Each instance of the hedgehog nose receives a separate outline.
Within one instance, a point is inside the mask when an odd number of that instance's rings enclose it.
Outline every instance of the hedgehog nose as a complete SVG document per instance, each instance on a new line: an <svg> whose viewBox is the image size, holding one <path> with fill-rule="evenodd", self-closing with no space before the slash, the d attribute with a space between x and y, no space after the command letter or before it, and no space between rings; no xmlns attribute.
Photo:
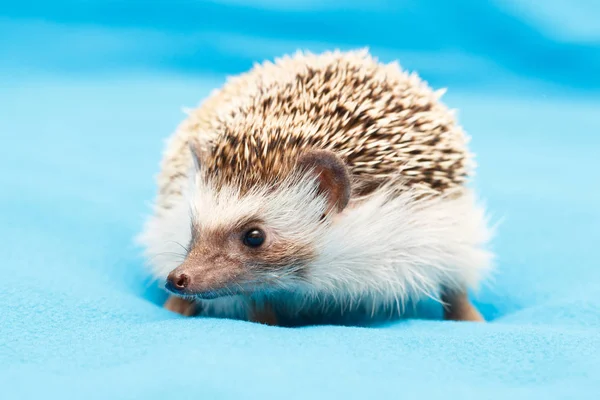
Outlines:
<svg viewBox="0 0 600 400"><path fill-rule="evenodd" d="M167 289L173 292L183 292L189 285L191 281L190 277L187 274L174 271L168 275L166 285Z"/></svg>

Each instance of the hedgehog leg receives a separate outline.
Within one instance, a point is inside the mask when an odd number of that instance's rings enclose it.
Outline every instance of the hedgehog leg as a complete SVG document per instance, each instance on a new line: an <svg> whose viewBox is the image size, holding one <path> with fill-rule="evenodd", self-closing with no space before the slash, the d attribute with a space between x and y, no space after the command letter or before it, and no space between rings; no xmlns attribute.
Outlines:
<svg viewBox="0 0 600 400"><path fill-rule="evenodd" d="M197 314L197 310L196 303L192 301L186 300L182 298L174 296L170 296L165 303L164 306L167 310L180 314L184 316L193 316Z"/></svg>
<svg viewBox="0 0 600 400"><path fill-rule="evenodd" d="M252 322L268 325L274 326L278 325L278 320L276 314L273 309L271 305L267 302L263 302L260 305L255 303L251 306L249 313L249 320Z"/></svg>
<svg viewBox="0 0 600 400"><path fill-rule="evenodd" d="M470 301L466 292L467 291L447 291L442 294L442 300L445 304L444 309L444 317L446 320L461 321L486 322L485 320L477 309Z"/></svg>

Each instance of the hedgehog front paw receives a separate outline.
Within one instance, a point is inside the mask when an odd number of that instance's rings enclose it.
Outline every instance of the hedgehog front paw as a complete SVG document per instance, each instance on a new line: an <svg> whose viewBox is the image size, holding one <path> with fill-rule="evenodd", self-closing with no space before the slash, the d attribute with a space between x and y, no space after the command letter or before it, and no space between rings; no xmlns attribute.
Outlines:
<svg viewBox="0 0 600 400"><path fill-rule="evenodd" d="M278 321L277 316L270 304L265 303L260 306L254 304L251 308L249 314L249 321L265 325L276 326L278 325Z"/></svg>
<svg viewBox="0 0 600 400"><path fill-rule="evenodd" d="M184 316L192 316L196 315L197 311L197 307L196 303L192 301L186 300L182 298L174 296L170 296L164 304L164 308L170 311L180 314Z"/></svg>
<svg viewBox="0 0 600 400"><path fill-rule="evenodd" d="M445 294L441 299L447 304L444 308L444 317L446 320L459 321L485 322L485 320L481 314L468 298L467 294L463 291L458 293Z"/></svg>

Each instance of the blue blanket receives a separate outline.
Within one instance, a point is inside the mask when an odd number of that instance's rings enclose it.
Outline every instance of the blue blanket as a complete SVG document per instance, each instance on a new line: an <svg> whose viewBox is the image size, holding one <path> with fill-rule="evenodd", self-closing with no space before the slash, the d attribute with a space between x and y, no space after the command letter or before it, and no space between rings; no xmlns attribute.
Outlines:
<svg viewBox="0 0 600 400"><path fill-rule="evenodd" d="M600 267L596 252L600 241L600 28L600 5L592 0L537 2L507 1L356 1L176 1L130 2L16 1L0 6L0 370L0 399L127 399L342 398L505 399L562 398L597 399L600 395ZM304 47L316 51L334 47L353 48L367 45L384 61L398 58L406 68L415 69L436 88L448 86L447 104L460 110L459 118L471 136L479 167L474 183L496 220L502 221L494 245L499 260L495 276L472 298L490 324L442 322L436 304L420 304L408 318L374 326L338 325L280 328L227 320L178 317L159 307L165 296L148 278L132 239L139 231L155 191L154 180L165 139L184 116L180 108L193 106L228 74L246 70L253 62Z"/></svg>

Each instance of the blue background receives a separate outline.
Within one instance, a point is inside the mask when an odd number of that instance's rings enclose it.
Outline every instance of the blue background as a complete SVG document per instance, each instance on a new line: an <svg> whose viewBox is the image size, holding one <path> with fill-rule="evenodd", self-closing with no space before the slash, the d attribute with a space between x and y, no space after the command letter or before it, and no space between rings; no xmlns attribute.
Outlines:
<svg viewBox="0 0 600 400"><path fill-rule="evenodd" d="M600 236L600 3L595 0L462 0L280 1L271 0L157 1L0 1L0 397L4 399L39 398L65 399L264 398L560 398L597 399L600 392L600 266L596 254ZM139 231L155 191L154 179L164 142L184 116L181 108L195 106L211 89L222 84L226 75L246 71L253 63L304 48L316 51L365 47L385 62L398 59L405 68L415 70L435 88L449 87L444 101L459 111L459 119L471 136L479 167L475 184L500 226L494 247L499 256L497 274L473 299L491 323L484 325L438 321L439 309L432 305L418 309L417 317L373 327L326 326L286 329L225 320L180 318L159 308L164 295L150 283L132 239Z"/></svg>

